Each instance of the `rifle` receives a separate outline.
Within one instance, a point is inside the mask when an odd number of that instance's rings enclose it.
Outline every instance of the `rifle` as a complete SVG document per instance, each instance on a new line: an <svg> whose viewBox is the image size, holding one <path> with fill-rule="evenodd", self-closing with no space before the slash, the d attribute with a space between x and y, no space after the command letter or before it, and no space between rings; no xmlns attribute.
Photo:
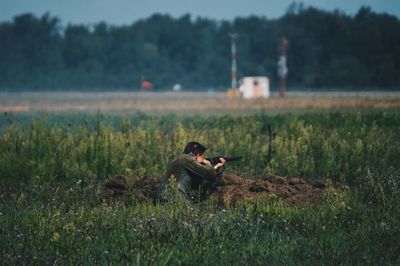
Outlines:
<svg viewBox="0 0 400 266"><path fill-rule="evenodd" d="M217 156L219 157L204 158L209 161L210 161L212 165L215 165L221 162L220 159L221 158L225 159L226 162L235 161L237 161L241 159L241 156L233 157Z"/></svg>

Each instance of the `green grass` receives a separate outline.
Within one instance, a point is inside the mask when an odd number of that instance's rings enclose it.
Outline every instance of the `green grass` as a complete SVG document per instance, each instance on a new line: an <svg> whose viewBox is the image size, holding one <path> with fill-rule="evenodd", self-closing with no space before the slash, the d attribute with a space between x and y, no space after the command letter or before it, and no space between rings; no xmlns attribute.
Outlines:
<svg viewBox="0 0 400 266"><path fill-rule="evenodd" d="M1 246L2 261L12 264L28 263L39 264L65 263L70 264L124 263L155 264L267 264L366 264L399 264L399 245L400 230L398 226L399 216L398 193L397 199L391 198L392 203L387 206L364 203L359 195L347 190L341 193L330 192L323 203L316 205L297 207L288 207L279 202L259 202L256 206L242 205L234 209L223 209L205 205L189 207L165 205L135 204L128 206L113 204L101 204L92 190L84 195L75 187L62 187L52 191L44 190L41 186L32 188L25 194L21 192L8 194L7 204L3 206L1 224L2 231Z"/></svg>
<svg viewBox="0 0 400 266"><path fill-rule="evenodd" d="M147 116L140 114L135 116L79 115L48 115L39 119L24 115L2 118L0 138L0 260L5 264L191 264L303 264L380 264L400 264L400 173L400 130L400 110L375 110L362 112L341 112L267 115L262 113L245 116ZM119 174L146 175L160 176L174 157L189 140L197 140L209 146L208 155L242 155L244 160L228 166L230 170L247 177L257 178L268 173L338 182L348 186L339 191L329 190L326 197L320 204L301 206L290 206L273 199L253 205L243 203L235 209L218 207L206 204L187 207L133 202L127 205L116 203L102 203L99 198L99 186L107 177ZM276 134L272 142L272 153L269 153L268 123Z"/></svg>

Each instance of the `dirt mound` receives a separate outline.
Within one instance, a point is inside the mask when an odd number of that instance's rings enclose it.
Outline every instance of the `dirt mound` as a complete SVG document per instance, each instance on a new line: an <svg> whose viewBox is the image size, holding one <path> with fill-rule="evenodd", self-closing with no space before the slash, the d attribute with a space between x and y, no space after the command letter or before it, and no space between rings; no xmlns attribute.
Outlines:
<svg viewBox="0 0 400 266"><path fill-rule="evenodd" d="M318 202L324 196L325 186L322 182L309 182L301 178L292 178L288 180L284 177L268 175L260 179L249 179L241 177L231 173L225 173L218 181L215 191L210 195L210 199L221 205L235 206L237 202L241 201L254 202L265 199L276 198L281 199L287 203L292 204L302 204ZM119 199L125 201L131 199L141 202L151 200L153 195L161 181L161 177L144 177L140 178L131 176L115 176L106 181L101 188L102 199Z"/></svg>
<svg viewBox="0 0 400 266"><path fill-rule="evenodd" d="M107 180L101 187L101 198L104 200L115 199L125 201L131 200L135 200L141 202L147 201L151 199L153 195L161 181L161 177L151 177L147 176L143 177L125 176L115 176Z"/></svg>
<svg viewBox="0 0 400 266"><path fill-rule="evenodd" d="M301 204L317 202L323 197L325 186L322 182L315 182L311 183L303 179L295 177L288 180L284 177L268 175L260 179L248 179L232 174L226 173L220 180L215 192L212 194L212 198L217 200L219 204L234 206L239 201L255 202L258 200L273 198L279 198L290 204Z"/></svg>

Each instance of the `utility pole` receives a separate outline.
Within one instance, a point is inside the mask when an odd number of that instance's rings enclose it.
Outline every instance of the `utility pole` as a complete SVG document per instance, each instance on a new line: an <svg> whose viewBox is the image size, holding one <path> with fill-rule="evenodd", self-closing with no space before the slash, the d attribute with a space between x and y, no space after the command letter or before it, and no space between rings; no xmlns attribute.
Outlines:
<svg viewBox="0 0 400 266"><path fill-rule="evenodd" d="M286 37L282 37L279 42L278 49L279 56L278 61L278 75L280 86L280 96L283 97L285 96L287 86L286 83L286 78L288 71L286 59L286 53L288 45L288 41Z"/></svg>
<svg viewBox="0 0 400 266"><path fill-rule="evenodd" d="M230 33L231 41L231 52L232 56L231 75L231 89L235 91L236 91L238 87L237 84L237 74L236 55L236 40L238 36L238 34L236 33L232 33L231 35Z"/></svg>

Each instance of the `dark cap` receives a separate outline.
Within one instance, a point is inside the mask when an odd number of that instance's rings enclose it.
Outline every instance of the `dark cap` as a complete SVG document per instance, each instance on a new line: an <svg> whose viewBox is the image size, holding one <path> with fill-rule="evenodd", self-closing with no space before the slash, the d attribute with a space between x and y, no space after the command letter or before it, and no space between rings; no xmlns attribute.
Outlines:
<svg viewBox="0 0 400 266"><path fill-rule="evenodd" d="M197 142L192 141L192 142L187 143L184 150L184 153L187 154L197 155L202 154L208 149L201 144Z"/></svg>

